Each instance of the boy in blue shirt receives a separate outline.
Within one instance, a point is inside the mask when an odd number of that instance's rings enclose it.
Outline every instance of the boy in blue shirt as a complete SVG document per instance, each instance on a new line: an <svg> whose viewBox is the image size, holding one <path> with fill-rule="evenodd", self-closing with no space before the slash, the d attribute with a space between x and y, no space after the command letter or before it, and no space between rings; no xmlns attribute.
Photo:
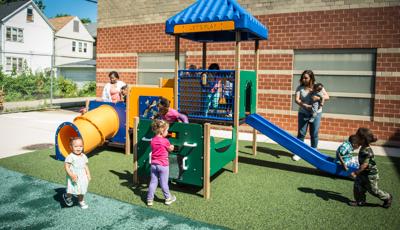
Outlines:
<svg viewBox="0 0 400 230"><path fill-rule="evenodd" d="M337 163L343 166L343 168L347 171L350 166L357 168L358 168L359 164L358 163L358 158L353 156L352 152L360 147L360 138L356 135L350 135L348 139L341 144L336 151L336 163Z"/></svg>

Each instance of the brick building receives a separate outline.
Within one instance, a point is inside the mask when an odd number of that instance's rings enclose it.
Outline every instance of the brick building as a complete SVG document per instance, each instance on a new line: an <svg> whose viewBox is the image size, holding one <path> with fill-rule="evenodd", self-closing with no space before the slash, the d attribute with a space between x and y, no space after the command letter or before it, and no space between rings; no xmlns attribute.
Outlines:
<svg viewBox="0 0 400 230"><path fill-rule="evenodd" d="M260 66L258 81L258 113L292 133L297 133L297 107L293 97L301 72L305 69L312 69L316 75L317 81L323 83L331 98L326 104L320 130L320 139L341 141L361 126L372 128L380 140L378 144L400 146L400 0L355 0L351 1L319 0L284 0L280 1L262 0L239 0L238 2L269 29L269 40L260 42ZM97 95L100 95L104 85L108 80L108 71L115 70L119 72L122 80L130 84L157 85L159 77L173 77L174 67L174 37L165 34L165 21L194 2L193 0L178 0L164 1L98 0L98 7L97 82ZM234 43L210 43L207 47L207 65L217 61L223 69L234 69ZM181 39L181 68L194 64L201 67L202 44ZM253 69L254 42L242 42L241 69ZM242 130L250 130L245 125Z"/></svg>

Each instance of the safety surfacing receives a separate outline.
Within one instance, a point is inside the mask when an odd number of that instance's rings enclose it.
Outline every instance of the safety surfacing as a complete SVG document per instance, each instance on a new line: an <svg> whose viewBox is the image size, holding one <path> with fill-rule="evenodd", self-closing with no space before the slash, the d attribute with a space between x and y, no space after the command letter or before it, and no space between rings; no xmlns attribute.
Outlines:
<svg viewBox="0 0 400 230"><path fill-rule="evenodd" d="M94 194L87 193L85 199L90 208L84 210L80 208L76 201L74 207L66 207L63 202L62 195L65 191L65 186L38 179L0 167L0 229L203 229L222 229L221 227L195 221L171 214L133 205Z"/></svg>

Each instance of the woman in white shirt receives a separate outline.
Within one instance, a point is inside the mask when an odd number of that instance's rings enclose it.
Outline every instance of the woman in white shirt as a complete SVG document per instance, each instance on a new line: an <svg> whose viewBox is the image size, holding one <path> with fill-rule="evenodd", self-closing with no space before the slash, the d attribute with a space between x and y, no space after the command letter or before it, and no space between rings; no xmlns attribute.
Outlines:
<svg viewBox="0 0 400 230"><path fill-rule="evenodd" d="M106 102L116 102L121 101L120 91L123 86L126 85L124 82L119 80L119 76L117 72L115 71L113 71L109 73L109 76L110 82L105 85L103 89L102 98L103 101Z"/></svg>

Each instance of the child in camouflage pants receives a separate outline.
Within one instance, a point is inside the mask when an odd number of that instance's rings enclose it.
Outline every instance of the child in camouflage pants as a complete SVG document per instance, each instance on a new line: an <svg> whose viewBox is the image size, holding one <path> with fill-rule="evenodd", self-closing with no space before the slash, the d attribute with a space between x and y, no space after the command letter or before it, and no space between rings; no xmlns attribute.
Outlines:
<svg viewBox="0 0 400 230"><path fill-rule="evenodd" d="M385 202L381 205L385 208L389 208L391 206L393 197L392 195L378 188L378 182L379 178L378 169L375 161L374 154L369 144L377 141L377 139L369 128L359 128L356 134L360 139L361 147L358 158L359 160L359 169L351 174L355 180L353 190L355 201L348 202L350 206L361 206L365 205L366 201L366 193L367 191L372 195L380 199Z"/></svg>

